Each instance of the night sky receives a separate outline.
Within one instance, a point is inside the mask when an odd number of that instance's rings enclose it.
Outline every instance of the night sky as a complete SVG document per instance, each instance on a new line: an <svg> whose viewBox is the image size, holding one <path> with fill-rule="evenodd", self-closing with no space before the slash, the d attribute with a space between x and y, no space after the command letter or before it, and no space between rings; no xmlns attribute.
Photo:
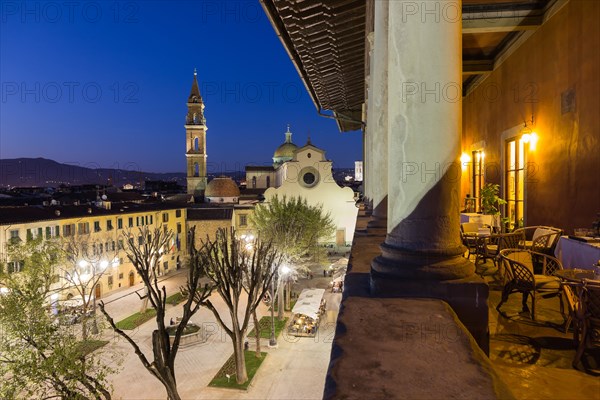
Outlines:
<svg viewBox="0 0 600 400"><path fill-rule="evenodd" d="M284 141L284 132L289 122L295 144L304 145L309 131L313 144L324 149L336 167L354 167L354 160L361 160L361 137L359 132L340 134L334 121L320 116L285 50L271 26L258 1L73 1L4 1L0 2L0 79L2 86L0 105L0 158L42 157L85 166L133 169L155 172L184 172L186 102L196 67L206 108L208 172L243 170L246 164L268 164L276 147Z"/></svg>

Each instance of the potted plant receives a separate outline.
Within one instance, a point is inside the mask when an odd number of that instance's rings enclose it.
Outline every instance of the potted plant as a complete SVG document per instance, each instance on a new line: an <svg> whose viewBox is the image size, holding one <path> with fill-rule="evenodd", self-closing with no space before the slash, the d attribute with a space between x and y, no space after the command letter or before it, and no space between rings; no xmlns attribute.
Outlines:
<svg viewBox="0 0 600 400"><path fill-rule="evenodd" d="M481 202L481 207L483 214L490 215L494 216L494 226L500 226L500 214L499 207L507 202L498 195L500 189L498 184L486 183L483 187L480 192Z"/></svg>

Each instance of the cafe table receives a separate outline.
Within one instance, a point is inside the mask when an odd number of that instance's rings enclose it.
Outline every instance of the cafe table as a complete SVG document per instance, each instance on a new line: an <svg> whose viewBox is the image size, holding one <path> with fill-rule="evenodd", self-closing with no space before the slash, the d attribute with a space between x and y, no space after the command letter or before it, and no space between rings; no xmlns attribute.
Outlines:
<svg viewBox="0 0 600 400"><path fill-rule="evenodd" d="M492 226L494 221L492 215L487 215L476 213L461 213L460 220L461 223L478 223L481 225L485 225Z"/></svg>
<svg viewBox="0 0 600 400"><path fill-rule="evenodd" d="M564 269L570 269L577 268L589 270L593 269L593 266L597 264L600 259L600 242L586 242L573 239L566 236L560 237L554 252L556 258L560 260Z"/></svg>
<svg viewBox="0 0 600 400"><path fill-rule="evenodd" d="M568 317L565 323L565 333L567 332L571 323L576 317L576 310L578 307L580 292L584 281L587 282L600 283L600 276L595 270L571 269L563 269L555 272L555 276L559 277L562 281L561 286L568 309ZM579 340L577 329L574 334L574 338L576 342Z"/></svg>

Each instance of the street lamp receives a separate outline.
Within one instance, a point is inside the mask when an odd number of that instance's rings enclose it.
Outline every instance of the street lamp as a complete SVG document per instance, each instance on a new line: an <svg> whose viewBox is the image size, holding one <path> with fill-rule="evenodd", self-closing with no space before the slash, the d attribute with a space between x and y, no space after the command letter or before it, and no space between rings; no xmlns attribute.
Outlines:
<svg viewBox="0 0 600 400"><path fill-rule="evenodd" d="M271 328L271 336L269 342L269 347L273 347L277 346L277 341L275 335L274 311L275 299L274 287L275 285L275 277L272 278L271 285L271 323L272 321ZM292 270L286 265L284 265L279 269L279 273L282 278ZM282 304L279 304L279 310L281 311Z"/></svg>
<svg viewBox="0 0 600 400"><path fill-rule="evenodd" d="M90 262L91 270L89 273L85 270L88 266L88 261L82 260L77 264L84 270L84 273L79 275L80 282L83 283L82 288L82 299L85 305L86 297L85 295L87 286L91 280L92 282L92 286L90 296L93 296L92 314L93 318L91 333L95 335L99 333L96 317L96 307L97 309L95 289L98 282L99 278L109 266L109 262L107 260L103 260L98 263L96 262ZM118 258L114 258L110 264L114 267L118 267L119 263Z"/></svg>
<svg viewBox="0 0 600 400"><path fill-rule="evenodd" d="M282 292L281 297L284 301L280 303L287 303L288 307L290 303L285 301L285 293L286 289L288 293L288 301L291 297L291 292L290 294L291 289L288 284L290 283L289 275L292 271L292 269L286 265L283 265L281 268L282 281L281 282L281 288ZM285 311L284 306L283 306L281 311ZM286 288L286 284L287 285L289 286Z"/></svg>
<svg viewBox="0 0 600 400"><path fill-rule="evenodd" d="M271 284L271 320L272 324L271 329L271 336L269 342L269 347L273 347L277 346L277 342L275 336L274 312L274 306L275 302L274 295L274 280L272 277Z"/></svg>

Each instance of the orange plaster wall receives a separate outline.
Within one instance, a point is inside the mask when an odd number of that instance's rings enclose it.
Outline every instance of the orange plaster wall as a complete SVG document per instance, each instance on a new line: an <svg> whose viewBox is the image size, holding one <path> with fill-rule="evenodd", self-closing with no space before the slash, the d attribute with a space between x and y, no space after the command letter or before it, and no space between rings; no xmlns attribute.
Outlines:
<svg viewBox="0 0 600 400"><path fill-rule="evenodd" d="M526 225L550 225L563 228L570 234L575 227L590 227L600 209L600 25L600 1L570 0L571 1L541 27L478 87L463 99L463 151L469 152L473 143L485 140L486 166L486 182L501 183L501 133L534 118L534 130L539 136L536 150L528 153L529 171L526 186ZM561 114L561 93L575 87L575 111ZM463 198L470 190L465 173L463 174L462 191Z"/></svg>

